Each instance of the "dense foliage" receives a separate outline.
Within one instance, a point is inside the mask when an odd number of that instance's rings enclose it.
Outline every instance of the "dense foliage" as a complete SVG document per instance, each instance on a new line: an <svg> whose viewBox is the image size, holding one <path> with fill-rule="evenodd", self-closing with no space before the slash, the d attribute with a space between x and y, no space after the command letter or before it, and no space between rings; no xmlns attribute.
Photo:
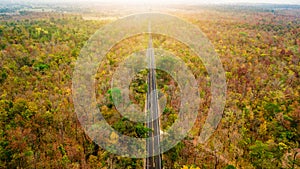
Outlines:
<svg viewBox="0 0 300 169"><path fill-rule="evenodd" d="M226 106L223 118L217 130L207 144L201 145L194 144L208 111L211 97L209 78L201 61L184 45L166 37L154 35L154 46L166 49L184 60L197 79L202 100L197 122L186 138L175 147L163 155L164 168L272 168L300 168L300 77L300 19L296 16L300 9L275 10L277 11L235 10L205 9L194 7L185 11L170 12L199 26L215 46L226 71L228 89ZM0 21L0 168L142 168L144 164L143 160L118 157L105 151L90 140L84 133L74 111L71 94L72 71L80 50L91 35L106 22L100 20L96 21L85 20L79 15L27 13L19 19ZM97 97L98 105L108 122L119 132L135 137L146 137L149 130L142 124L130 122L128 119L121 117L112 104L111 93L118 90L107 88L110 79L118 63L131 53L147 46L148 35L140 35L121 42L112 48L96 77L97 81ZM158 71L158 85L167 99L167 104L162 114L162 128L166 129L176 120L180 103L179 88L168 74ZM130 85L132 101L143 107L147 88L145 82L147 70L138 73Z"/></svg>

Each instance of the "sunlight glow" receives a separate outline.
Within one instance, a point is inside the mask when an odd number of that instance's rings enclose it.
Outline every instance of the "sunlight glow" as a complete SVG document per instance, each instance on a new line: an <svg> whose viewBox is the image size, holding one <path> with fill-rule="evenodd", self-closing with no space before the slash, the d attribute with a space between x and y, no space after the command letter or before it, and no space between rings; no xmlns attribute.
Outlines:
<svg viewBox="0 0 300 169"><path fill-rule="evenodd" d="M218 4L237 3L263 3L282 4L299 4L300 6L300 0L89 0L84 2L89 2L87 1L97 2L112 3L127 4ZM83 0L76 0L79 1L85 1Z"/></svg>
<svg viewBox="0 0 300 169"><path fill-rule="evenodd" d="M120 4L124 5L129 4L226 4L247 3L255 4L259 3L262 4L266 3L275 4L291 4L300 5L300 0L0 0L0 4L2 2L9 2L16 3L25 2L29 2L40 3L38 2L47 3L83 3L90 4L95 3L116 4Z"/></svg>

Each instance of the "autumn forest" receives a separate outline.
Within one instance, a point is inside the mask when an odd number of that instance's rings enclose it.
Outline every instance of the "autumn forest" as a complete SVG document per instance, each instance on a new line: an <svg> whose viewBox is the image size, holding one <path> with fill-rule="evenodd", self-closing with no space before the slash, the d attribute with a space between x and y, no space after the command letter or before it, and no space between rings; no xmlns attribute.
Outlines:
<svg viewBox="0 0 300 169"><path fill-rule="evenodd" d="M202 144L196 142L208 114L212 95L210 77L201 60L182 43L164 36L152 35L154 47L164 49L182 59L195 77L198 84L201 100L196 121L186 137L174 147L162 155L162 164L164 169L255 169L300 169L300 5L278 5L266 4L244 5L174 5L159 7L152 7L151 12L156 11L176 16L198 27L207 37L214 47L224 68L227 86L226 103L220 123L208 141ZM96 168L111 169L115 168L134 169L144 169L145 159L122 157L105 150L86 134L75 113L72 92L72 78L76 61L82 49L92 35L101 27L127 15L141 12L145 9L137 7L102 5L39 4L5 3L0 6L0 168L18 169L25 168L75 168L92 169ZM95 76L96 88L97 106L108 123L118 132L131 137L145 138L150 129L142 123L133 122L119 114L113 102L112 94L120 92L117 88L110 89L111 78L119 63L132 53L144 49L148 44L149 34L140 34L136 36L126 39L112 47L102 62ZM180 88L177 83L168 73L157 70L157 86L165 97L166 104L160 116L161 132L167 129L177 120L180 103ZM147 89L147 70L143 70L136 75L130 85L130 100L144 108ZM113 143L118 137L112 134L108 139Z"/></svg>

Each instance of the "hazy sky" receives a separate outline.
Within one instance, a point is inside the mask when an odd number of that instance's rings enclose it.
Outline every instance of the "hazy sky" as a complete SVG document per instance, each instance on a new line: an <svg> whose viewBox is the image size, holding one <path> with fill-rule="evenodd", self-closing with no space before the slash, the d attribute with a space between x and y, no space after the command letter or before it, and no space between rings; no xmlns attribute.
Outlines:
<svg viewBox="0 0 300 169"><path fill-rule="evenodd" d="M300 6L300 0L93 0L91 1L110 2L132 2L147 3L151 2L160 3L267 3L286 4L299 4ZM79 1L85 1L83 0L76 0Z"/></svg>
<svg viewBox="0 0 300 169"><path fill-rule="evenodd" d="M117 3L154 3L163 4L168 3L166 4L173 3L182 3L186 4L186 3L190 4L207 3L214 3L212 4L218 3L216 4L225 3L267 3L286 4L296 4L300 5L300 0L0 0L1 3L1 1L12 2L84 2L89 3L90 1L95 2L104 2L108 3L112 2Z"/></svg>

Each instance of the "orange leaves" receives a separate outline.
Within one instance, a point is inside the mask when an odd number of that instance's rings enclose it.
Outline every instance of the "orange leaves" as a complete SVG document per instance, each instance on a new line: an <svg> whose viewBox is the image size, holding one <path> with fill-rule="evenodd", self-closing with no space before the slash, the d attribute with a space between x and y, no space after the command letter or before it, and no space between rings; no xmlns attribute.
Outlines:
<svg viewBox="0 0 300 169"><path fill-rule="evenodd" d="M28 145L28 141L31 140L31 129L27 128L28 129L24 129L20 127L16 127L18 128L8 130L7 132L9 136L8 138L9 142L9 147L13 149L18 152L23 152L26 148L27 150Z"/></svg>

